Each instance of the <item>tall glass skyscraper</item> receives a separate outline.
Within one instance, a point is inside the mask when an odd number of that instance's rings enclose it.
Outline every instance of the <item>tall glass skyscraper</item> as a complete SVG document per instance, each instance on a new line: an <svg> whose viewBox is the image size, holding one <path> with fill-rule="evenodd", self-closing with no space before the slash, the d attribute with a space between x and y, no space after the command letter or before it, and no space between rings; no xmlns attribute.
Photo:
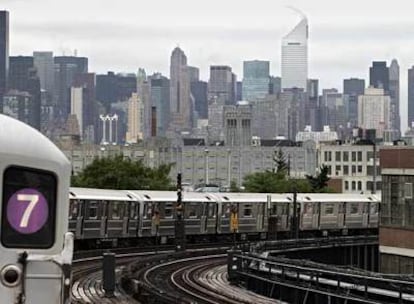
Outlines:
<svg viewBox="0 0 414 304"><path fill-rule="evenodd" d="M0 11L0 107L2 104L2 96L6 93L7 87L7 83L9 64L9 15L8 11ZM1 106L0 111L1 113Z"/></svg>
<svg viewBox="0 0 414 304"><path fill-rule="evenodd" d="M305 15L302 14L302 19L295 27L295 28L282 39L282 66L281 70L282 76L282 89L299 88L306 90L307 86L308 70L308 21Z"/></svg>
<svg viewBox="0 0 414 304"><path fill-rule="evenodd" d="M255 60L253 61L244 61L243 68L242 96L242 99L248 101L254 101L264 99L269 92L269 61L263 61Z"/></svg>

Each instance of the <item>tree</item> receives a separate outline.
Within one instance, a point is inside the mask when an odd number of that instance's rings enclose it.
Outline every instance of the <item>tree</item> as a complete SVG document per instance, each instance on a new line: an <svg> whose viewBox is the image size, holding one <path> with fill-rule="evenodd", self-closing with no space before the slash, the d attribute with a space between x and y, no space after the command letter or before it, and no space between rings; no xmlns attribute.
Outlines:
<svg viewBox="0 0 414 304"><path fill-rule="evenodd" d="M237 184L235 180L232 180L230 184L230 192L240 192L241 189L237 186Z"/></svg>
<svg viewBox="0 0 414 304"><path fill-rule="evenodd" d="M270 193L289 193L294 191L303 193L312 192L312 188L307 179L288 179L280 175L280 174L269 171L259 172L251 174L245 176L243 184L247 192Z"/></svg>
<svg viewBox="0 0 414 304"><path fill-rule="evenodd" d="M306 175L306 177L310 184L312 188L313 192L324 192L329 191L328 188L328 182L330 178L329 179L328 172L328 168L325 164L320 167L320 172L315 177L310 175Z"/></svg>
<svg viewBox="0 0 414 304"><path fill-rule="evenodd" d="M97 158L78 175L72 177L71 185L77 187L83 187L107 189L139 189L162 190L169 190L173 188L169 175L172 165L163 164L156 168L151 168L147 167L140 161L133 161L129 159L125 159L122 154L117 156L104 158Z"/></svg>
<svg viewBox="0 0 414 304"><path fill-rule="evenodd" d="M273 158L274 166L273 172L276 173L278 173L282 175L288 175L289 165L286 161L286 158L281 148L278 149L280 150L274 152Z"/></svg>

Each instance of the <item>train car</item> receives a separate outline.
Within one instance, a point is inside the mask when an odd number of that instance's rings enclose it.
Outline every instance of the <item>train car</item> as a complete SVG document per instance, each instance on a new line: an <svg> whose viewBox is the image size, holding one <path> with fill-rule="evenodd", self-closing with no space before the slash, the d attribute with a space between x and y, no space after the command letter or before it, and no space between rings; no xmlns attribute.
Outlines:
<svg viewBox="0 0 414 304"><path fill-rule="evenodd" d="M50 141L39 132L21 122L0 114L0 182L2 194L1 198L0 265L0 303L19 303L32 304L55 303L69 303L70 273L73 251L73 234L68 232L68 202L69 180L71 167L70 163L61 151Z"/></svg>
<svg viewBox="0 0 414 304"><path fill-rule="evenodd" d="M360 229L366 229L370 227L375 228L378 224L378 201L376 197L370 195L356 194L336 194L314 193L309 194L300 193L297 198L300 208L300 221L299 223L301 231L319 231L326 234L330 231L331 233L340 231L343 235L349 233L349 230Z"/></svg>
<svg viewBox="0 0 414 304"><path fill-rule="evenodd" d="M177 216L175 208L177 197L177 193L172 191L147 191L141 190L139 191L129 191L129 193L139 201L141 206L139 236L142 238L152 238L157 235L160 236L161 243L166 243L174 238L175 234L175 223ZM187 192L182 192L182 199L184 206L184 211L183 218L185 222L185 232L187 236L214 235L216 231L217 211L217 203L209 193Z"/></svg>
<svg viewBox="0 0 414 304"><path fill-rule="evenodd" d="M138 201L130 194L126 191L120 190L96 189L82 188L70 188L69 228L75 235L78 240L82 240L77 245L82 248L105 247L116 247L120 242L128 243L127 239L132 239L138 237L139 217L140 207Z"/></svg>
<svg viewBox="0 0 414 304"><path fill-rule="evenodd" d="M285 193L283 194L271 194L271 200L269 210L269 225L268 229L270 233L271 232L281 234L281 233L285 234L291 230L291 223L293 211L293 194Z"/></svg>
<svg viewBox="0 0 414 304"><path fill-rule="evenodd" d="M237 214L237 219L238 223L237 232L240 236L241 240L252 239L265 239L267 234L267 195L263 193L214 193L215 196L219 205L218 212L219 220L217 230L217 234L228 234L232 232L231 221L231 213L234 212Z"/></svg>

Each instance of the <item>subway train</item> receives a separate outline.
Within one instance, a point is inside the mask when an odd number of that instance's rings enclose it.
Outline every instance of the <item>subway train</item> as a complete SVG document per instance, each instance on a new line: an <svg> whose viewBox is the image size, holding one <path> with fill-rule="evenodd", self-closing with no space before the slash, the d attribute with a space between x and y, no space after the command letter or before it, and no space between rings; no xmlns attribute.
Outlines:
<svg viewBox="0 0 414 304"><path fill-rule="evenodd" d="M181 216L184 221L186 238L190 242L205 242L231 240L235 237L239 240L263 240L271 236L281 238L291 237L295 222L300 237L361 234L375 233L378 226L379 199L375 195L353 194L342 194L302 193L294 194L228 193L182 192L184 209ZM175 236L175 222L177 218L176 202L178 193L172 191L120 190L112 190L81 188L70 188L69 230L75 234L75 247L81 249L124 247L158 243L163 244L173 243ZM295 204L297 209L296 218L293 211ZM236 218L236 224L231 222Z"/></svg>
<svg viewBox="0 0 414 304"><path fill-rule="evenodd" d="M74 235L68 231L68 215L69 205L68 198L71 164L61 151L50 141L38 131L19 121L4 115L0 115L0 182L2 193L1 197L0 260L0 302L22 304L69 303L70 277L74 243Z"/></svg>

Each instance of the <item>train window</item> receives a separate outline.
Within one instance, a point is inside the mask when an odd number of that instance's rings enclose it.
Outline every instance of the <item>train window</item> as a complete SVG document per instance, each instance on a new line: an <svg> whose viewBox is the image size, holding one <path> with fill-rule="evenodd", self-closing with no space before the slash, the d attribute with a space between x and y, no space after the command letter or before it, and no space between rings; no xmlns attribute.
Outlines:
<svg viewBox="0 0 414 304"><path fill-rule="evenodd" d="M208 217L213 218L217 217L216 216L216 204L214 203L209 203L208 206Z"/></svg>
<svg viewBox="0 0 414 304"><path fill-rule="evenodd" d="M412 183L405 183L404 186L404 194L405 198L412 198L413 196Z"/></svg>
<svg viewBox="0 0 414 304"><path fill-rule="evenodd" d="M198 212L200 204L196 203L187 203L185 207L185 214L186 218L198 218Z"/></svg>
<svg viewBox="0 0 414 304"><path fill-rule="evenodd" d="M167 218L172 218L173 216L173 203L171 202L168 202L164 203L164 217Z"/></svg>
<svg viewBox="0 0 414 304"><path fill-rule="evenodd" d="M313 203L305 203L304 213L307 214L312 214L313 212Z"/></svg>
<svg viewBox="0 0 414 304"><path fill-rule="evenodd" d="M86 218L89 219L98 219L98 202L96 201L86 201L87 210L86 214Z"/></svg>
<svg viewBox="0 0 414 304"><path fill-rule="evenodd" d="M54 173L41 170L13 166L6 169L3 176L2 215L1 241L4 247L11 248L48 248L52 247L55 241L56 212L57 200L57 178Z"/></svg>
<svg viewBox="0 0 414 304"><path fill-rule="evenodd" d="M325 205L325 214L334 214L334 204L330 203L326 204Z"/></svg>
<svg viewBox="0 0 414 304"><path fill-rule="evenodd" d="M231 203L225 203L227 204L223 204L223 206L222 217L227 218L230 216L231 210Z"/></svg>
<svg viewBox="0 0 414 304"><path fill-rule="evenodd" d="M378 212L378 204L376 203L371 203L370 208L370 212L371 216L373 214L377 214Z"/></svg>
<svg viewBox="0 0 414 304"><path fill-rule="evenodd" d="M350 206L349 213L352 214L357 214L359 211L359 204L357 203L351 203Z"/></svg>
<svg viewBox="0 0 414 304"><path fill-rule="evenodd" d="M144 219L147 219L152 217L153 209L153 204L150 202L146 202L144 205L143 215Z"/></svg>
<svg viewBox="0 0 414 304"><path fill-rule="evenodd" d="M138 207L137 203L133 202L130 203L130 207L129 218L132 219L136 219L138 218L137 205Z"/></svg>
<svg viewBox="0 0 414 304"><path fill-rule="evenodd" d="M70 219L72 220L77 218L80 210L80 205L78 200L70 200L69 216L69 220Z"/></svg>
<svg viewBox="0 0 414 304"><path fill-rule="evenodd" d="M114 201L110 203L110 218L115 220L117 219L121 219L123 216L124 202L122 202Z"/></svg>
<svg viewBox="0 0 414 304"><path fill-rule="evenodd" d="M252 217L253 213L253 206L250 204L245 204L243 210L243 216L246 217Z"/></svg>

